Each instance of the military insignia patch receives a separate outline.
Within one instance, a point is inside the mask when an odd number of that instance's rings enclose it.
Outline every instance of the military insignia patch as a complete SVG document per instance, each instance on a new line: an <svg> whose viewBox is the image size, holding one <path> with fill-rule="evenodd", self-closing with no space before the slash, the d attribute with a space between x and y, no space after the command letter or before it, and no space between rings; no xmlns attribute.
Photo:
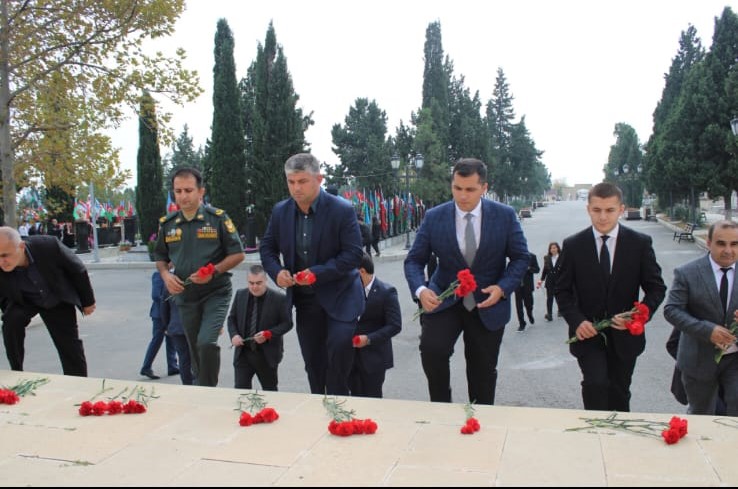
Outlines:
<svg viewBox="0 0 738 489"><path fill-rule="evenodd" d="M229 233L235 233L236 231L236 229L230 218L225 221L225 224L226 228Z"/></svg>
<svg viewBox="0 0 738 489"><path fill-rule="evenodd" d="M215 214L217 216L219 216L223 214L225 212L221 209L216 209Z"/></svg>

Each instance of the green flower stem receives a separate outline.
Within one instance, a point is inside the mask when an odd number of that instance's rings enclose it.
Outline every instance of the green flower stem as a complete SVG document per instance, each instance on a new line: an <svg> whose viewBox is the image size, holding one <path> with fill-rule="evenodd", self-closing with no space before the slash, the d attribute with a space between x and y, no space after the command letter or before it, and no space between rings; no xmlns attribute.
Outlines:
<svg viewBox="0 0 738 489"><path fill-rule="evenodd" d="M343 406L347 400L339 401L335 397L329 398L325 395L322 402L325 408L334 421L339 422L351 421L355 415L355 410L346 410Z"/></svg>
<svg viewBox="0 0 738 489"><path fill-rule="evenodd" d="M718 350L716 354L715 355L715 362L719 364L721 360L725 353L725 350L718 348ZM730 333L735 335L737 330L738 332L738 322L733 322L728 329L729 329Z"/></svg>
<svg viewBox="0 0 738 489"><path fill-rule="evenodd" d="M642 436L661 438L662 431L669 429L669 423L645 420L646 419L617 419L617 413L613 413L605 418L580 418L588 424L588 426L575 428L566 429L565 431L580 431L592 429L607 429L626 432Z"/></svg>
<svg viewBox="0 0 738 489"><path fill-rule="evenodd" d="M33 380L22 380L17 384L11 387L3 387L3 388L14 391L19 397L23 397L29 394L35 396L35 389L51 381L47 378L40 378Z"/></svg>
<svg viewBox="0 0 738 489"><path fill-rule="evenodd" d="M250 413L254 413L260 411L267 406L264 396L256 391L257 392L242 394L240 395L238 401L238 406L237 410L242 412L249 411Z"/></svg>

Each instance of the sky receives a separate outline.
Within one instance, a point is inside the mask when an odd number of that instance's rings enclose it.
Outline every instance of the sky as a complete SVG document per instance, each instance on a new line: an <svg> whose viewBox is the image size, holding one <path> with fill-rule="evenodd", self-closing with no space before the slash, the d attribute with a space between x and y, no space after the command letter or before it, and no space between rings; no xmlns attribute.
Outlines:
<svg viewBox="0 0 738 489"><path fill-rule="evenodd" d="M234 35L237 78L243 79L272 20L278 44L282 46L303 113L312 113L315 124L305 133L313 154L320 160L332 164L340 162L332 150L331 127L342 123L358 97L374 100L387 115L388 136L421 105L426 29L431 22L440 21L444 53L453 61L455 76L463 75L472 94L478 90L483 106L492 96L498 68L503 69L512 97L517 122L522 116L553 180L569 184L601 182L617 122L633 126L642 144L651 134L653 112L664 88L664 76L678 50L681 32L694 25L705 49L711 46L715 20L727 5L737 12L738 7L725 0L626 0L612 1L558 0L474 0L407 2L401 0L341 1L268 0L263 2L235 0L188 0L172 37L147 46L170 54L179 46L187 52L186 68L198 71L204 92L195 102L181 107L158 101L173 114L172 128L178 136L186 123L195 146L204 145L211 132L213 48L218 19L225 17ZM132 117L113 133L113 144L121 149L121 165L135 173L139 123ZM162 155L171 152L171 147L161 147Z"/></svg>

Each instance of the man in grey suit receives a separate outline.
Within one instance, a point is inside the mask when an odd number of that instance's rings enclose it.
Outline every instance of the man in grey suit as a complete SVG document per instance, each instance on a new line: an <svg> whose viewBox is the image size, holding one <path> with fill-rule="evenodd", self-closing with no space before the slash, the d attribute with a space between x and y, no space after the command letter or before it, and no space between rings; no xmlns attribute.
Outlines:
<svg viewBox="0 0 738 489"><path fill-rule="evenodd" d="M735 287L735 265L738 258L738 223L725 220L714 223L709 229L707 243L709 254L675 269L673 282L664 311L665 318L681 332L677 355L677 365L682 373L682 380L689 405L688 414L714 414L718 395L718 388L723 387L727 416L738 416L738 351L735 334L730 331L728 324L738 321L738 292Z"/></svg>
<svg viewBox="0 0 738 489"><path fill-rule="evenodd" d="M268 288L266 272L261 265L251 265L247 276L248 288L237 290L227 322L232 345L235 349L233 362L235 371L235 388L251 389L254 375L258 377L263 390L276 391L278 382L278 366L283 356L283 337L292 327L292 318L287 305L285 293Z"/></svg>

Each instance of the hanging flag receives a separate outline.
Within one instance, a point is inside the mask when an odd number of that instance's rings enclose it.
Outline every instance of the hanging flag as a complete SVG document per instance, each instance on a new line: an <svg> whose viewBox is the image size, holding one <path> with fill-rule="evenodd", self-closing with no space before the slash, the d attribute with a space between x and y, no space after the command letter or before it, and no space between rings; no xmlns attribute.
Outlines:
<svg viewBox="0 0 738 489"><path fill-rule="evenodd" d="M171 199L171 193L167 191L167 197L166 208L165 213L170 213L178 211L179 209L178 205Z"/></svg>

